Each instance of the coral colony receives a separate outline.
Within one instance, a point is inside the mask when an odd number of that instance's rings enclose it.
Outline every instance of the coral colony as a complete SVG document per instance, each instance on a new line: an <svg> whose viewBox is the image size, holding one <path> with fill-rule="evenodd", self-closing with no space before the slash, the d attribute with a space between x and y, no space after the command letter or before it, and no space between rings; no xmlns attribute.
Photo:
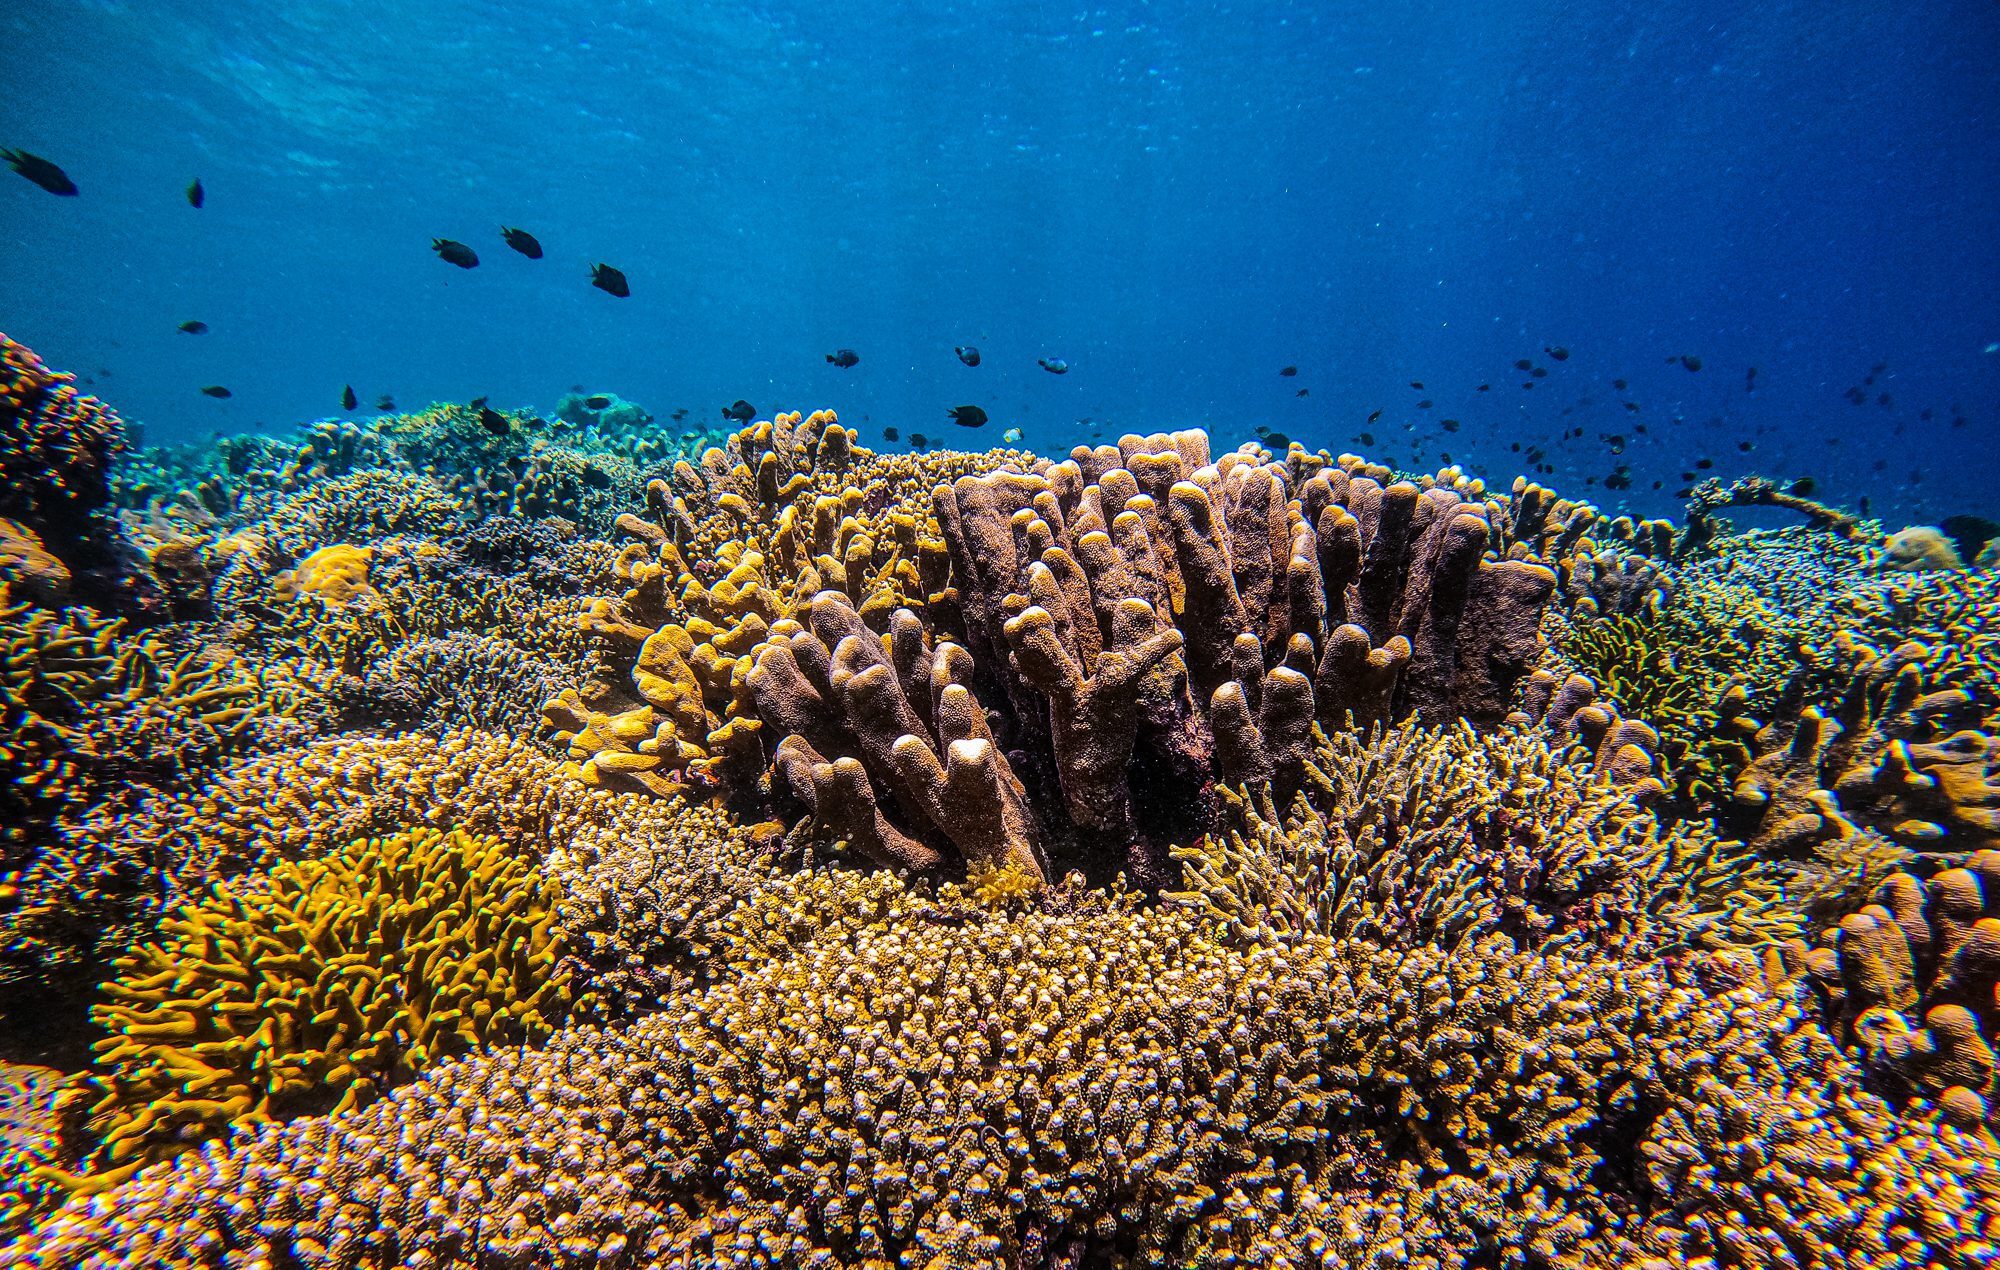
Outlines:
<svg viewBox="0 0 2000 1270"><path fill-rule="evenodd" d="M1759 479L1696 486L1684 523L1618 518L1539 486L1173 431L1045 458L1021 451L872 453L831 412L748 418L681 435L608 393L568 399L553 420L475 402L165 450L132 444L118 415L8 340L0 402L0 636L6 648L0 984L15 1037L0 1082L0 1265L47 1267L1454 1267L1987 1266L2000 1240L2000 578L1927 526L1895 532ZM1736 529L1734 507L1791 513L1784 528Z"/></svg>

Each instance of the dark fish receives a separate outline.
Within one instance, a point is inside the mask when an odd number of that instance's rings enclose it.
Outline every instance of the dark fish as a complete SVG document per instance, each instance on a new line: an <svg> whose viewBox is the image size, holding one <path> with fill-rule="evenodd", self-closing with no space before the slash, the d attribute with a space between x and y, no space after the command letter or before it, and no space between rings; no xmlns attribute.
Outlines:
<svg viewBox="0 0 2000 1270"><path fill-rule="evenodd" d="M1533 364L1530 359L1523 358L1517 359L1514 365L1515 369L1522 371L1527 371L1531 369Z"/></svg>
<svg viewBox="0 0 2000 1270"><path fill-rule="evenodd" d="M745 400L739 399L729 406L722 408L721 414L726 418L745 423L749 422L754 418L755 408Z"/></svg>
<svg viewBox="0 0 2000 1270"><path fill-rule="evenodd" d="M1547 369L1542 367L1537 367L1529 372L1532 378L1538 379L1545 378L1548 373Z"/></svg>
<svg viewBox="0 0 2000 1270"><path fill-rule="evenodd" d="M1886 391L1879 394L1877 398L1877 404L1886 409L1893 407L1893 397Z"/></svg>
<svg viewBox="0 0 2000 1270"><path fill-rule="evenodd" d="M1368 415L1366 422L1371 424L1379 420L1384 411L1378 408Z"/></svg>
<svg viewBox="0 0 2000 1270"><path fill-rule="evenodd" d="M1799 497L1804 497L1812 495L1817 487L1817 481L1808 475L1794 480L1788 488L1788 492Z"/></svg>
<svg viewBox="0 0 2000 1270"><path fill-rule="evenodd" d="M675 421L679 421L683 420L688 416L689 412L686 408L678 408L671 414L670 418Z"/></svg>
<svg viewBox="0 0 2000 1270"><path fill-rule="evenodd" d="M1288 450L1292 440L1282 432L1271 431L1263 434L1261 439L1274 451L1283 451Z"/></svg>
<svg viewBox="0 0 2000 1270"><path fill-rule="evenodd" d="M1483 383L1478 385L1476 391L1481 392L1489 392L1491 388L1490 383Z"/></svg>
<svg viewBox="0 0 2000 1270"><path fill-rule="evenodd" d="M1414 390L1423 390L1424 384L1420 381L1410 381L1409 386Z"/></svg>
<svg viewBox="0 0 2000 1270"><path fill-rule="evenodd" d="M1295 391L1295 397L1303 398L1309 396L1309 389L1305 388L1301 388Z"/></svg>
<svg viewBox="0 0 2000 1270"><path fill-rule="evenodd" d="M1953 539L1962 560L1974 560L1980 555L1986 543L2000 536L2000 523L1981 516L1965 514L1955 514L1939 520L1938 525L1945 535Z"/></svg>
<svg viewBox="0 0 2000 1270"><path fill-rule="evenodd" d="M180 323L177 329L181 332L196 335L207 333L209 329L206 323L197 320L191 320Z"/></svg>
<svg viewBox="0 0 2000 1270"><path fill-rule="evenodd" d="M533 235L522 229L502 226L501 232L504 242L511 248L531 259L541 259L544 253L540 243Z"/></svg>
<svg viewBox="0 0 2000 1270"><path fill-rule="evenodd" d="M592 285L616 297L624 298L630 295L628 284L624 274L619 270L607 264L599 263L592 266Z"/></svg>
<svg viewBox="0 0 2000 1270"><path fill-rule="evenodd" d="M1714 464L1712 459L1704 457L1697 460L1694 465L1697 470L1709 470L1713 468Z"/></svg>
<svg viewBox="0 0 2000 1270"><path fill-rule="evenodd" d="M975 405L961 405L951 409L949 416L953 422L963 427L974 428L984 426L988 421L988 415L983 409Z"/></svg>
<svg viewBox="0 0 2000 1270"><path fill-rule="evenodd" d="M1701 370L1703 365L1702 359L1698 356L1682 355L1677 359L1681 365L1690 372L1697 372Z"/></svg>
<svg viewBox="0 0 2000 1270"><path fill-rule="evenodd" d="M479 262L477 255L469 246L454 240L434 238L432 245L434 251L445 261L461 268L469 269L477 266Z"/></svg>
<svg viewBox="0 0 2000 1270"><path fill-rule="evenodd" d="M1545 348L1545 353L1555 361L1566 361L1570 354L1566 346L1554 346Z"/></svg>
<svg viewBox="0 0 2000 1270"><path fill-rule="evenodd" d="M595 411L601 411L607 409L612 403L610 396L605 394L595 394L585 398L583 405L588 409Z"/></svg>
<svg viewBox="0 0 2000 1270"><path fill-rule="evenodd" d="M61 196L76 196L79 189L60 167L27 151L0 149L0 158L10 164L17 173L51 193Z"/></svg>
<svg viewBox="0 0 2000 1270"><path fill-rule="evenodd" d="M1759 370L1753 366L1747 367L1745 383L1745 391L1748 392L1754 391L1756 378Z"/></svg>
<svg viewBox="0 0 2000 1270"><path fill-rule="evenodd" d="M1738 442L1737 448L1742 452L1747 453L1751 452L1754 448L1754 443L1747 439Z"/></svg>
<svg viewBox="0 0 2000 1270"><path fill-rule="evenodd" d="M1613 388L1619 391L1624 391L1627 387L1627 380L1620 378L1613 381Z"/></svg>
<svg viewBox="0 0 2000 1270"><path fill-rule="evenodd" d="M1858 501L1858 509L1861 515L1866 516L1870 513L1870 498L1866 495L1862 495Z"/></svg>
<svg viewBox="0 0 2000 1270"><path fill-rule="evenodd" d="M928 447L929 442L925 434L919 433L912 433L910 439L911 445L918 450L922 450Z"/></svg>
<svg viewBox="0 0 2000 1270"><path fill-rule="evenodd" d="M1457 432L1461 426L1459 421L1455 419L1445 419L1441 421L1442 428L1447 432Z"/></svg>
<svg viewBox="0 0 2000 1270"><path fill-rule="evenodd" d="M1065 360L1060 359L1038 358L1038 364L1044 369L1050 373L1058 375L1066 374L1069 368Z"/></svg>
<svg viewBox="0 0 2000 1270"><path fill-rule="evenodd" d="M1416 408L1421 409L1431 409L1434 404L1431 399L1426 398L1421 400L1417 403Z"/></svg>
<svg viewBox="0 0 2000 1270"><path fill-rule="evenodd" d="M841 368L849 368L857 364L860 359L858 355L853 349L841 348L834 353L825 355L826 362Z"/></svg>
<svg viewBox="0 0 2000 1270"><path fill-rule="evenodd" d="M882 429L882 435L885 440L893 442L899 440L899 432L897 428L893 426L887 426Z"/></svg>
<svg viewBox="0 0 2000 1270"><path fill-rule="evenodd" d="M379 396L376 408L377 412L393 412L396 408L393 398L387 394Z"/></svg>
<svg viewBox="0 0 2000 1270"><path fill-rule="evenodd" d="M233 394L228 388L220 385L209 385L200 389L202 393L213 398L222 399L230 398Z"/></svg>
<svg viewBox="0 0 2000 1270"><path fill-rule="evenodd" d="M1297 375L1299 369L1294 365L1283 366L1278 373L1282 377L1292 377Z"/></svg>
<svg viewBox="0 0 2000 1270"><path fill-rule="evenodd" d="M976 346L955 346L954 353L962 363L970 367L979 366L981 359L980 351Z"/></svg>
<svg viewBox="0 0 2000 1270"><path fill-rule="evenodd" d="M1372 433L1367 432L1363 432L1358 435L1358 440L1362 445L1373 446L1375 443L1375 439Z"/></svg>
<svg viewBox="0 0 2000 1270"><path fill-rule="evenodd" d="M609 488L613 481L609 475L594 465L586 464L582 471L582 479L585 485L597 489Z"/></svg>
<svg viewBox="0 0 2000 1270"><path fill-rule="evenodd" d="M1638 413L1641 408L1637 403L1628 401L1623 403L1623 408L1630 413Z"/></svg>
<svg viewBox="0 0 2000 1270"><path fill-rule="evenodd" d="M476 403L480 422L488 431L497 435L507 435L511 430L511 425L505 415L491 409L483 403L483 399Z"/></svg>
<svg viewBox="0 0 2000 1270"><path fill-rule="evenodd" d="M353 411L358 405L358 399L351 385L345 385L340 400L343 411Z"/></svg>
<svg viewBox="0 0 2000 1270"><path fill-rule="evenodd" d="M187 187L185 192L187 200L191 207L198 209L203 208L205 201L205 190L200 178L196 177Z"/></svg>

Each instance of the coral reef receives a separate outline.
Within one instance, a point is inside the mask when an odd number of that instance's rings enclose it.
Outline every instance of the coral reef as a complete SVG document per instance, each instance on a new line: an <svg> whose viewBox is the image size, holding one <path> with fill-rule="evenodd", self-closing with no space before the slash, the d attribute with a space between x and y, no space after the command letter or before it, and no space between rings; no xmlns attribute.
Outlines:
<svg viewBox="0 0 2000 1270"><path fill-rule="evenodd" d="M1762 480L1700 486L1686 526L1619 516L1524 479L1493 486L1457 467L1404 475L1351 454L1212 448L1201 431L1138 435L1050 460L1023 452L876 454L827 411L677 431L612 393L574 393L551 418L476 401L173 449L117 450L115 417L8 345L22 446L76 447L88 542L50 528L59 499L0 506L0 933L0 1267L734 1266L1053 1270L1086 1266L1465 1267L1984 1265L2000 1241L2000 819L2000 573L1895 569L1878 527ZM1808 524L1737 533L1728 506L1786 507Z"/></svg>

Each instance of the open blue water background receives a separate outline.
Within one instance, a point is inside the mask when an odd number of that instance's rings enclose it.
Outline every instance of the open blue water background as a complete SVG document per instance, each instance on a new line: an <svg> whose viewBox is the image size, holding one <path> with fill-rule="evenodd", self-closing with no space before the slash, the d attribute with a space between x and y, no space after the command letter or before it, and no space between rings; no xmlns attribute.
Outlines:
<svg viewBox="0 0 2000 1270"><path fill-rule="evenodd" d="M1443 454L1502 480L1523 469L1513 444L1545 446L1558 489L1606 498L1586 483L1628 463L1634 487L1605 501L1663 512L1696 457L1721 474L1815 475L1836 501L1868 495L1887 519L2000 512L1991 474L2000 446L2000 61L2000 8L1985 0L1908 5L1844 3L1132 4L379 3L374 0L134 3L15 0L0 9L0 141L61 163L83 192L61 200L0 169L0 325L169 442L334 414L342 384L410 406L476 395L546 410L574 383L710 421L737 396L770 411L831 405L878 447L883 424L959 446L994 445L1009 424L1046 453L1101 434L1205 424L1233 443L1260 425L1309 443L1433 467ZM473 244L483 264L461 272L431 254L434 235ZM598 259L625 270L634 294L620 301L587 285ZM549 254L530 262L498 241L503 222L531 229ZM994 421L975 435L944 420L956 403L981 404ZM197 173L210 194L198 212L181 195ZM822 360L843 345L863 359L845 372ZM986 355L974 371L950 353L969 341ZM1842 396L1882 364L1859 407ZM1536 382L1512 368L1523 356L1550 372Z"/></svg>

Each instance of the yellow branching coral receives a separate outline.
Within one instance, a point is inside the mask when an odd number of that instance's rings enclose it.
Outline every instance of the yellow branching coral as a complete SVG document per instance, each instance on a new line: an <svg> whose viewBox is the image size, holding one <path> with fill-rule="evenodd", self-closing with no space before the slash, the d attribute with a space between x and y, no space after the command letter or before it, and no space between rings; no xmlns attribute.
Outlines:
<svg viewBox="0 0 2000 1270"><path fill-rule="evenodd" d="M273 591L280 600L289 601L302 593L311 593L330 604L341 605L369 591L369 569L375 553L372 548L341 544L334 544L317 549L301 561L294 569L281 574L273 581Z"/></svg>
<svg viewBox="0 0 2000 1270"><path fill-rule="evenodd" d="M280 864L267 875L227 884L162 924L163 938L122 959L93 1016L112 1036L97 1044L96 1081L102 1091L90 1121L103 1143L91 1162L101 1179L183 1150L229 1125L358 1106L449 1054L546 1035L566 1014L572 987L558 969L561 947L552 927L556 886L496 838L420 829L389 837L361 840L331 858Z"/></svg>
<svg viewBox="0 0 2000 1270"><path fill-rule="evenodd" d="M1649 948L1699 939L1735 942L1796 933L1798 919L1785 909L1774 872L1695 822L1664 824L1636 804L1626 789L1561 756L1544 735L1530 730L1483 736L1466 727L1430 729L1408 722L1368 737L1345 733L1322 741L1308 764L1304 788L1282 815L1265 791L1226 791L1223 822L1195 846L1174 851L1186 868L1188 889L1171 897L1201 908L1239 938L1316 936L1455 948L1495 931L1532 948L1580 942Z"/></svg>

